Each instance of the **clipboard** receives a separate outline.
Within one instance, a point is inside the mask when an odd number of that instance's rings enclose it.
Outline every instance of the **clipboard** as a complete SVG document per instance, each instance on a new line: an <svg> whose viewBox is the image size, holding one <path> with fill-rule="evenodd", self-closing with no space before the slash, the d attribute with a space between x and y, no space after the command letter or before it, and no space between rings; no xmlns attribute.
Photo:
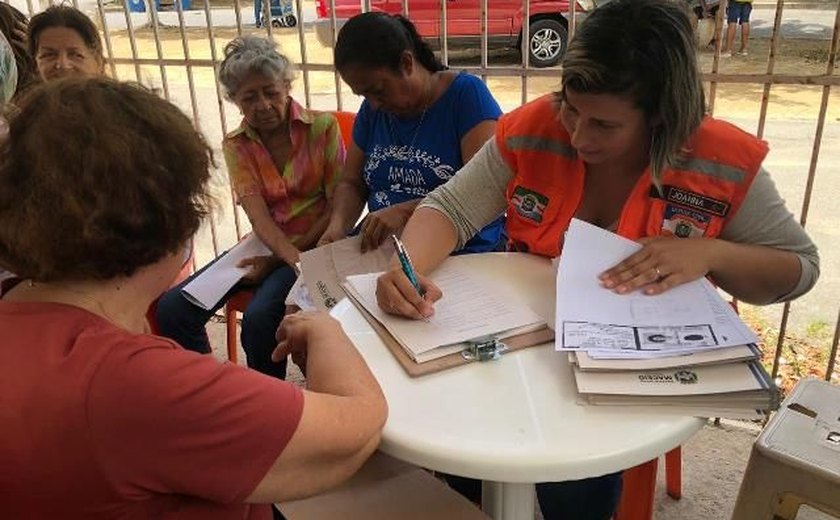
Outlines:
<svg viewBox="0 0 840 520"><path fill-rule="evenodd" d="M555 332L546 325L536 330L508 337L502 340L505 348L496 350L495 355L485 356L471 356L469 351L460 351L421 363L414 361L385 327L374 317L348 292L348 298L365 318L400 365L410 377L418 377L474 362L490 362L502 355L526 348L541 345L555 340Z"/></svg>

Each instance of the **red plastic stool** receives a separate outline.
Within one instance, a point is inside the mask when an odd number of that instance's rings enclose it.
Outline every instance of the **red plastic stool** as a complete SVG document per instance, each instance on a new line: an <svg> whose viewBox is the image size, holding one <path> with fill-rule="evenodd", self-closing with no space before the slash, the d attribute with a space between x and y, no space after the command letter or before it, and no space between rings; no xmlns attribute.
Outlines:
<svg viewBox="0 0 840 520"><path fill-rule="evenodd" d="M254 291L250 290L244 290L234 294L226 303L224 309L224 315L226 322L226 341L227 353L229 361L233 363L237 363L237 313L243 313L251 301L254 295Z"/></svg>
<svg viewBox="0 0 840 520"><path fill-rule="evenodd" d="M653 511L658 463L658 458L624 471L622 494L614 520L651 520L653 516ZM665 454L666 487L667 494L677 501L681 498L681 447L678 446Z"/></svg>

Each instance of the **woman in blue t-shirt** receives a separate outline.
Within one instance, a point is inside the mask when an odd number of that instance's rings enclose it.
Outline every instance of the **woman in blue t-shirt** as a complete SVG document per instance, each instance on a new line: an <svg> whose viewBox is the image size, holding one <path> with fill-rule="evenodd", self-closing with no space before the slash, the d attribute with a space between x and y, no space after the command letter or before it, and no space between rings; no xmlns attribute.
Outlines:
<svg viewBox="0 0 840 520"><path fill-rule="evenodd" d="M365 98L356 118L353 130L353 142L348 149L343 176L335 191L330 223L319 243L327 243L345 237L353 228L366 204L370 212L360 225L363 251L376 248L392 234L399 234L416 206L426 194L452 177L494 133L501 110L484 83L473 75L448 71L437 59L409 19L378 12L370 12L353 17L341 29L336 43L334 61L338 72L355 93ZM481 252L497 250L503 244L503 215L480 231L464 248L463 252Z"/></svg>

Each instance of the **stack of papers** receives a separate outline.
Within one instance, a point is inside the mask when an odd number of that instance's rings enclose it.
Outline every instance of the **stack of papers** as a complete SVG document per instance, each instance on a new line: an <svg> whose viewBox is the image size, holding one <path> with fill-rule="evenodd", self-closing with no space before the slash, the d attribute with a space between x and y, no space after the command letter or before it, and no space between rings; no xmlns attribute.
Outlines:
<svg viewBox="0 0 840 520"><path fill-rule="evenodd" d="M756 347L757 337L742 321L709 281L704 278L674 288L660 295L650 296L641 292L619 295L601 286L597 276L639 249L639 244L581 221L573 219L566 237L557 277L556 326L556 350L569 353L579 393L589 404L642 405L664 412L723 417L754 417L778 406L778 391L760 363L760 353Z"/></svg>

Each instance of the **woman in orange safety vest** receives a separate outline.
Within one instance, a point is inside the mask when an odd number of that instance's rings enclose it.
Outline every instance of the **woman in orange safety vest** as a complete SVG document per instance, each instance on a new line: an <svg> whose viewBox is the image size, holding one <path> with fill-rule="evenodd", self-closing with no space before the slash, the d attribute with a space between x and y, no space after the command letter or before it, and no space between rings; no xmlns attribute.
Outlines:
<svg viewBox="0 0 840 520"><path fill-rule="evenodd" d="M417 319L431 315L442 292L425 276L483 226L505 212L510 249L551 257L561 254L563 235L573 217L640 241L644 247L600 275L602 286L622 294L639 290L652 295L706 275L738 300L759 304L790 300L810 290L819 275L817 248L785 206L762 164L768 150L766 143L728 123L707 116L691 24L683 4L667 0L615 0L594 10L583 22L563 59L561 91L539 98L500 118L495 134L450 181L429 194L413 213L401 237L418 273L422 297L394 260L390 269L378 279L378 304L387 312ZM538 484L537 492L544 518L609 519L617 501L620 479L615 474L580 482Z"/></svg>

